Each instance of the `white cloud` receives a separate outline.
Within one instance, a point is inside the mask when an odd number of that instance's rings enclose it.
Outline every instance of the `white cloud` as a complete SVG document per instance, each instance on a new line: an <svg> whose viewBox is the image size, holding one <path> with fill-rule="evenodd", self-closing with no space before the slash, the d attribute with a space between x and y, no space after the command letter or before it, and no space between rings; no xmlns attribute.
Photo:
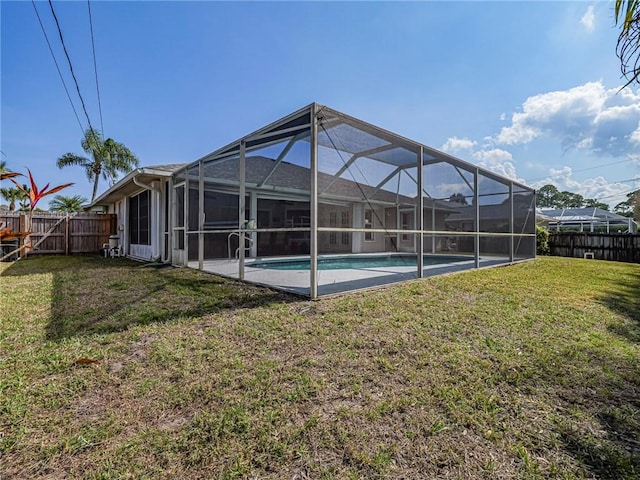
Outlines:
<svg viewBox="0 0 640 480"><path fill-rule="evenodd" d="M484 149L473 153L473 157L478 160L477 165L499 174L515 180L518 180L512 154L508 151L496 148L488 150Z"/></svg>
<svg viewBox="0 0 640 480"><path fill-rule="evenodd" d="M640 147L640 121L638 124L638 128L631 134L630 139L631 142L639 145Z"/></svg>
<svg viewBox="0 0 640 480"><path fill-rule="evenodd" d="M581 19L580 22L589 32L593 31L595 26L595 21L594 6L592 5L588 7L586 12Z"/></svg>
<svg viewBox="0 0 640 480"><path fill-rule="evenodd" d="M579 194L586 198L593 198L613 206L626 199L626 193L633 188L633 183L611 183L601 176L599 176L581 181L573 180L573 168L566 166L560 169L550 168L548 177L532 184L531 186L537 189L545 185L550 184L555 186L561 191L567 191Z"/></svg>
<svg viewBox="0 0 640 480"><path fill-rule="evenodd" d="M637 154L637 136L636 131L640 123L640 91L612 89L607 90L601 82L591 82L568 90L544 93L530 97L523 103L521 112L517 112L512 115L510 126L504 127L496 137L497 144L515 145L528 143L539 137L549 137L558 139L565 150L572 148L587 150L597 154L604 154L616 157Z"/></svg>
<svg viewBox="0 0 640 480"><path fill-rule="evenodd" d="M441 148L442 151L449 153L453 153L472 150L476 145L478 143L467 138L459 138L454 136L454 137L449 138Z"/></svg>
<svg viewBox="0 0 640 480"><path fill-rule="evenodd" d="M523 181L517 178L515 167L512 154L505 150L493 147L493 139L489 137L484 138L485 142L477 151L478 142L466 138L459 138L454 136L448 139L441 148L444 152L455 154L463 153L466 157L470 156L477 160L477 165L498 174L517 180Z"/></svg>
<svg viewBox="0 0 640 480"><path fill-rule="evenodd" d="M451 152L463 152L467 158L474 159L479 166L504 176L524 182L516 174L516 162L511 152L499 147L506 145L527 144L537 138L558 140L564 149L574 149L601 157L606 156L629 159L640 165L640 90L624 89L606 89L601 82L592 82L563 91L548 92L530 97L522 104L522 111L512 114L511 123L494 136L484 138L481 144L468 138L451 137L441 149ZM531 185L536 188L551 183L560 189L580 194L587 198L595 198L613 206L626 198L624 194L634 187L636 183L611 183L601 176L579 181L573 178L573 169L567 166L560 169L550 169L547 177Z"/></svg>
<svg viewBox="0 0 640 480"><path fill-rule="evenodd" d="M537 138L556 140L566 149L574 149L601 157L609 156L631 160L640 167L640 90L624 89L606 89L601 82L591 82L568 90L543 93L528 98L522 105L522 110L512 115L511 124L503 128L497 135L486 137L480 142L467 138L450 137L441 149L450 153L461 152L464 158L473 159L479 166L499 174L525 183L516 173L516 161L511 153L502 147L506 145L526 144ZM638 182L612 183L600 176L580 181L573 178L573 169L567 166L560 169L550 169L546 178L531 184L535 189L547 184L554 185L561 190L577 193L586 198L594 198L614 206L625 199L626 192L637 187ZM543 163L527 165L529 169L543 170Z"/></svg>

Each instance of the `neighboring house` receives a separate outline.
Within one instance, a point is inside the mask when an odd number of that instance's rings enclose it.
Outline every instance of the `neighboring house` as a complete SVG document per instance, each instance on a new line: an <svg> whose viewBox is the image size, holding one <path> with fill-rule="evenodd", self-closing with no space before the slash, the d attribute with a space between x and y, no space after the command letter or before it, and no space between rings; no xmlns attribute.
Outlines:
<svg viewBox="0 0 640 480"><path fill-rule="evenodd" d="M585 207L581 208L543 209L539 209L539 213L543 215L548 219L547 223L550 230L573 230L595 232L593 231L620 232L632 232L634 233L638 231L638 225L632 218L619 215L609 211L594 207Z"/></svg>
<svg viewBox="0 0 640 480"><path fill-rule="evenodd" d="M408 254L420 259L421 255L456 254L470 258L469 269L491 263L479 255L492 256L491 265L529 259L535 257L535 190L452 156L318 104L312 104L190 163L138 168L101 195L91 206L117 215L119 242L128 256L192 267L245 279L251 265L244 260L298 256L311 261L307 272L297 272L293 290L316 298L323 280L313 259L328 255ZM265 275L253 281L286 288L286 282L271 281L278 275ZM384 271L360 270L360 277L387 275ZM422 276L420 261L415 275Z"/></svg>

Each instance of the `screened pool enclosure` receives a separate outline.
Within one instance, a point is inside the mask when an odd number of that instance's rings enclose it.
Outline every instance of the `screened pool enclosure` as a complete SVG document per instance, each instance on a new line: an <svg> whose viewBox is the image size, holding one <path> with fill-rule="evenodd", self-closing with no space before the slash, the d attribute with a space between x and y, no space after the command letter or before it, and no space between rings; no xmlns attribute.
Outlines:
<svg viewBox="0 0 640 480"><path fill-rule="evenodd" d="M441 152L320 105L313 104L209 154L172 175L170 219L172 262L230 277L291 291L311 298L449 272L515 262L535 258L535 197L532 189Z"/></svg>

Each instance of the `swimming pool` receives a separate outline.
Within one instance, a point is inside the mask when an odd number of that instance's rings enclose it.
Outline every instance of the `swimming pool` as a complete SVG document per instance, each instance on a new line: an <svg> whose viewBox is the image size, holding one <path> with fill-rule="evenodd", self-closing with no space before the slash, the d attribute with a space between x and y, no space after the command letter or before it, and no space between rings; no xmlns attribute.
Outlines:
<svg viewBox="0 0 640 480"><path fill-rule="evenodd" d="M393 254L391 255L388 254L384 255L346 256L318 257L318 270L362 269L367 268L402 267L417 267L417 256L407 254L403 255ZM310 270L310 261L307 257L300 259L282 259L263 261L255 261L250 263L246 263L246 267L265 269L290 271L293 270ZM468 261L474 257L457 255L423 255L423 262L424 266L429 266Z"/></svg>

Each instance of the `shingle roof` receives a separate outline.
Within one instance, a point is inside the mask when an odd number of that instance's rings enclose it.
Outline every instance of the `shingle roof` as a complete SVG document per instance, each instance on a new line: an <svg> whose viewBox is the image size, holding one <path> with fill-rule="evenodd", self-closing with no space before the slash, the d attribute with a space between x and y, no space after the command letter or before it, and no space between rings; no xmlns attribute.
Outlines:
<svg viewBox="0 0 640 480"><path fill-rule="evenodd" d="M141 167L141 169L146 170L165 171L169 173L173 173L189 164L185 163L176 163L174 164L167 164Z"/></svg>
<svg viewBox="0 0 640 480"><path fill-rule="evenodd" d="M311 180L309 168L282 161L270 175L277 162L273 159L261 156L248 156L246 160L246 183L252 185L259 185L267 179L264 186L270 189L278 189L297 190L301 192L309 192ZM318 172L318 192L322 194L320 197L360 200L367 199L381 202L415 204L416 198L375 187L325 173ZM215 179L234 182L239 182L238 157L231 159L205 164L205 176L215 184ZM451 210L451 207L440 201L435 201L437 208ZM432 199L424 199L425 205L429 205Z"/></svg>

